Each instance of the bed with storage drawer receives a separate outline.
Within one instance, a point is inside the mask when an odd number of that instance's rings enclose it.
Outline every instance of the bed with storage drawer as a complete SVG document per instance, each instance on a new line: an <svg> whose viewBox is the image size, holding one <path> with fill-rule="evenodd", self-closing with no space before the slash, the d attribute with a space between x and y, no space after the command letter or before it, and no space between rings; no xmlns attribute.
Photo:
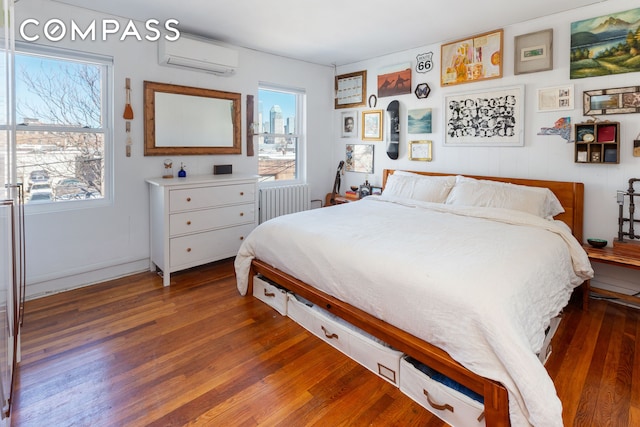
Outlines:
<svg viewBox="0 0 640 427"><path fill-rule="evenodd" d="M594 275L581 243L584 186L580 183L384 170L382 194L351 203L279 217L259 225L244 241L235 260L238 291L243 295L252 294L256 275L277 286L287 300L293 294L388 344L395 351L402 353L397 384L409 395L421 385L412 383L411 373L420 363L480 397L478 424L494 426L523 425L562 426L561 405L552 382L538 356L545 344L545 333L567 302L574 289ZM439 402L445 393L427 395L423 386L429 404L448 412L447 403Z"/></svg>

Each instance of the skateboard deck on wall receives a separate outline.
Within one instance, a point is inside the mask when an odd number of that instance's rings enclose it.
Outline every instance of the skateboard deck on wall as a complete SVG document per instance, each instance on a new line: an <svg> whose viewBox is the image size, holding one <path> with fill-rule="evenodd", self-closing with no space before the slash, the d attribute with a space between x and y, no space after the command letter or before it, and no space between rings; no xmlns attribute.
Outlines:
<svg viewBox="0 0 640 427"><path fill-rule="evenodd" d="M389 116L390 130L390 135L389 142L387 146L387 154L390 159L397 159L399 154L399 103L396 99L389 104L387 108L387 112Z"/></svg>

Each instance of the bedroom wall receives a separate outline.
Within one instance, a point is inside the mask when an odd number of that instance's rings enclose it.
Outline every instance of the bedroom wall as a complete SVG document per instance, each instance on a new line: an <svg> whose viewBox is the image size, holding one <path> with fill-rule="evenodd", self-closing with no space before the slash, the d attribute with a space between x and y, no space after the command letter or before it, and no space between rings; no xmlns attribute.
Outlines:
<svg viewBox="0 0 640 427"><path fill-rule="evenodd" d="M26 210L27 270L27 294L29 298L93 283L149 269L148 191L145 178L160 176L163 156L143 157L143 84L145 80L242 93L242 155L210 156L171 156L175 165L183 161L189 174L210 174L213 164L232 163L234 172L257 173L258 156L246 157L245 95L252 94L257 98L258 81L305 89L308 96L307 111L307 155L309 159L307 173L312 198L323 198L333 182L332 151L325 148L332 135L332 129L325 124L332 122L333 68L320 66L240 48L240 65L235 77L225 77L157 65L157 43L132 39L120 42L117 37L102 41L61 41L50 45L114 56L114 124L113 171L114 197L112 203L102 207L39 213ZM52 18L59 18L66 22L73 20L82 25L94 20L113 17L47 0L21 0L15 7L16 29L25 18L36 18L43 23ZM132 105L135 114L131 131L133 150L130 159L125 156L125 121L121 118L125 102L124 80L130 76L132 84ZM155 18L150 10L148 18Z"/></svg>
<svg viewBox="0 0 640 427"><path fill-rule="evenodd" d="M414 70L412 74L412 86L425 82L430 86L431 92L427 99L418 99L413 93L400 96L379 98L376 108L385 110L391 100L399 99L401 116L400 155L398 161L387 158L385 141L375 142L374 173L367 176L361 173L346 172L342 189L363 183L367 179L374 185L380 185L382 170L388 168L556 180L578 181L585 183L585 213L584 236L608 239L610 245L617 232L618 206L616 202L616 190L626 190L629 178L640 177L640 157L632 157L633 141L640 132L640 114L606 115L598 118L620 122L620 165L574 164L574 143L568 143L559 136L537 136L542 127L552 127L558 118L569 116L573 124L589 119L583 116L582 91L640 85L640 73L569 80L570 22L587 19L640 7L640 3L623 0L609 0L597 4L511 26L504 27L504 55L503 78L440 88L440 44L427 45L362 62L340 67L335 71L338 75L367 69L367 96L376 93L378 71L385 67L410 61ZM525 143L523 147L443 147L444 134L443 97L447 95L509 86L525 84ZM514 75L514 36L553 28L553 70L528 74ZM593 285L630 293L640 291L637 272L594 263L596 274ZM575 109L567 111L536 112L537 89L572 84L575 88ZM433 108L433 133L412 135L406 133L407 109ZM433 140L433 162L410 161L407 154L408 140ZM341 138L340 127L341 113L346 110L334 110L334 164L345 157L345 144L368 142L353 138ZM433 51L434 69L423 75L415 71L416 55ZM357 108L358 113L369 108Z"/></svg>

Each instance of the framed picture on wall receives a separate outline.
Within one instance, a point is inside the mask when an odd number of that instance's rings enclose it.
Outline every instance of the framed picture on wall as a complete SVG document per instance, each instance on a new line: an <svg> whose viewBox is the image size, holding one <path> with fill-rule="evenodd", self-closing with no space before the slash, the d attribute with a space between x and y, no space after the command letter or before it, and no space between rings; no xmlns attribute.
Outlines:
<svg viewBox="0 0 640 427"><path fill-rule="evenodd" d="M640 113L640 86L634 86L630 87L616 88L607 89L583 91L583 103L584 115L602 115L613 114L636 113Z"/></svg>
<svg viewBox="0 0 640 427"><path fill-rule="evenodd" d="M423 108L421 109L412 109L408 110L407 115L407 133L411 134L432 133L432 108Z"/></svg>
<svg viewBox="0 0 640 427"><path fill-rule="evenodd" d="M552 52L553 28L527 34L516 36L514 40L515 49L514 58L514 75L550 70L553 69L553 56Z"/></svg>
<svg viewBox="0 0 640 427"><path fill-rule="evenodd" d="M362 112L362 140L378 141L382 140L383 132L383 110L369 110Z"/></svg>
<svg viewBox="0 0 640 427"><path fill-rule="evenodd" d="M379 98L391 96L396 96L411 93L412 85L412 73L411 62L404 63L386 67L380 70L377 79L377 89Z"/></svg>
<svg viewBox="0 0 640 427"><path fill-rule="evenodd" d="M568 85L564 86L561 86L537 89L537 111L542 112L546 111L569 110L574 109L574 85Z"/></svg>
<svg viewBox="0 0 640 427"><path fill-rule="evenodd" d="M524 85L510 87L498 88L482 91L448 95L444 97L445 123L445 145L472 146L524 146ZM475 117L474 121L468 118Z"/></svg>
<svg viewBox="0 0 640 427"><path fill-rule="evenodd" d="M629 45L628 36L636 32L640 21L640 7L629 10L623 11L578 21L571 23L571 32L570 36L571 44L568 52L570 64L570 79L605 76L640 71L640 61L632 59L626 60L624 56L633 58L631 51L638 48L633 48ZM607 25L606 31L602 32L605 25ZM616 27L622 23L626 26Z"/></svg>
<svg viewBox="0 0 640 427"><path fill-rule="evenodd" d="M341 135L343 138L356 137L358 136L357 115L356 111L346 111L341 114Z"/></svg>
<svg viewBox="0 0 640 427"><path fill-rule="evenodd" d="M421 140L417 141L411 141L409 149L409 160L418 161L432 161L432 141L428 140Z"/></svg>
<svg viewBox="0 0 640 427"><path fill-rule="evenodd" d="M347 144L346 147L345 171L349 172L372 173L374 172L374 144Z"/></svg>
<svg viewBox="0 0 640 427"><path fill-rule="evenodd" d="M441 87L474 82L502 77L503 69L503 30L501 29L441 45Z"/></svg>
<svg viewBox="0 0 640 427"><path fill-rule="evenodd" d="M362 71L340 75L335 77L335 89L336 93L335 104L335 108L352 108L366 105L365 97L366 95L366 82L367 74L366 69Z"/></svg>

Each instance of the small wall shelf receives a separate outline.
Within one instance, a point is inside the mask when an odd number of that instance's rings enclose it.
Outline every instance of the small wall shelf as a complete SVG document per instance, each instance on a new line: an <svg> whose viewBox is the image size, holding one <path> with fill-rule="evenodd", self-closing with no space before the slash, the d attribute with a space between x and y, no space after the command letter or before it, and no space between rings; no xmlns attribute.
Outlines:
<svg viewBox="0 0 640 427"><path fill-rule="evenodd" d="M619 135L620 127L619 122L602 121L604 122L588 122L575 124L575 156L574 161L577 163L587 163L618 164L620 157Z"/></svg>

